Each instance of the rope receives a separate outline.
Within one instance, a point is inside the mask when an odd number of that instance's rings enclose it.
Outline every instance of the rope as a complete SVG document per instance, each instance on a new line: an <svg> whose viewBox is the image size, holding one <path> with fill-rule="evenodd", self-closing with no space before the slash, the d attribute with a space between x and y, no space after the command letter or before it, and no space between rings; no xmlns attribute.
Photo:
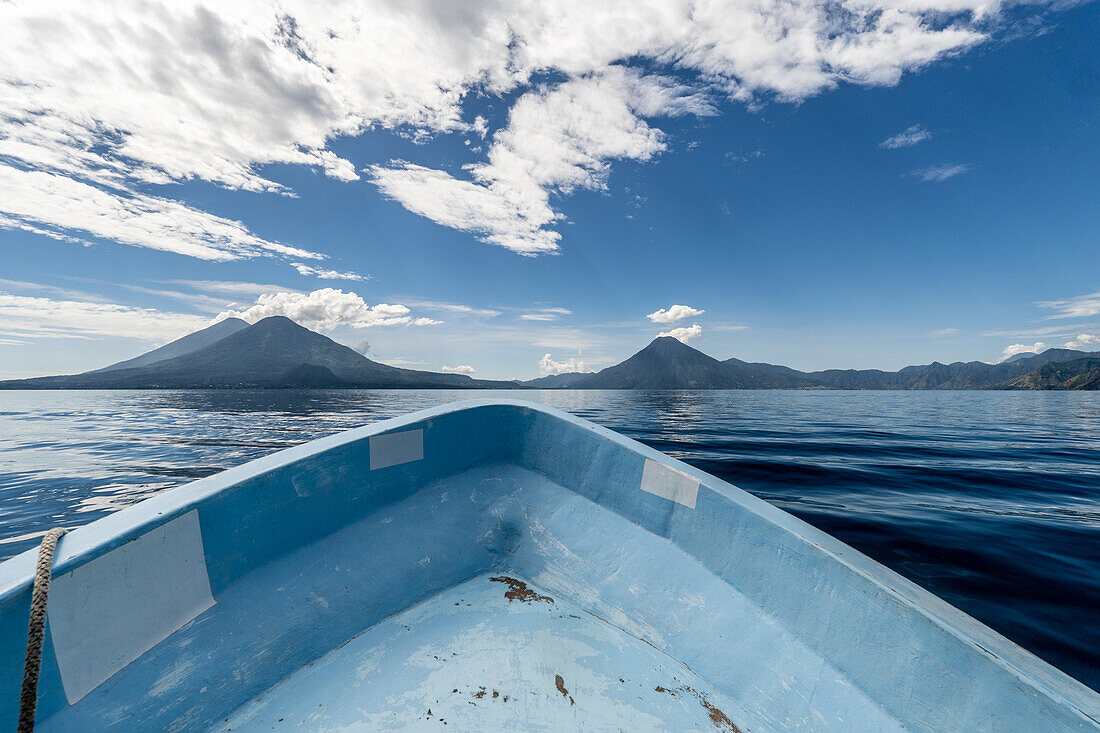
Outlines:
<svg viewBox="0 0 1100 733"><path fill-rule="evenodd" d="M47 601L52 570L53 557L57 542L68 530L64 528L55 528L48 531L43 538L40 545L33 586L26 653L25 658L18 725L17 729L18 733L31 733L34 729L37 700L37 690L40 673L42 648L44 640Z"/></svg>

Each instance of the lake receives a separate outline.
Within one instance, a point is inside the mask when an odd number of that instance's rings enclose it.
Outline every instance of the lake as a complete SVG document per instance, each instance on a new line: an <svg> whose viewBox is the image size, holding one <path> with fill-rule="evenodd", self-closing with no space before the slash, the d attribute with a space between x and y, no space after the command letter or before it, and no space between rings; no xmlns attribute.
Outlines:
<svg viewBox="0 0 1100 733"><path fill-rule="evenodd" d="M0 391L0 560L36 546L40 534L53 525L76 527L170 488L316 437L446 402L499 395L540 401L609 427L733 483L823 529L935 593L1095 689L1100 690L1100 393L1047 392L589 391L470 392L466 391L150 391Z"/></svg>

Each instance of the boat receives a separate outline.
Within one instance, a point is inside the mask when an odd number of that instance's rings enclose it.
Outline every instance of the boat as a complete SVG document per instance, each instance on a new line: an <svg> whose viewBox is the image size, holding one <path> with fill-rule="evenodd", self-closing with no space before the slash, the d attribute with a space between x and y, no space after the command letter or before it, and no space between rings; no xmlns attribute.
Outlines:
<svg viewBox="0 0 1100 733"><path fill-rule="evenodd" d="M312 441L176 488L70 532L56 546L35 718L39 731L151 730L266 731L296 730L803 731L1100 731L1100 696L940 599L821 531L721 480L602 427L545 406L519 400L479 400L450 404ZM0 564L0 728L15 727L36 555L32 550Z"/></svg>

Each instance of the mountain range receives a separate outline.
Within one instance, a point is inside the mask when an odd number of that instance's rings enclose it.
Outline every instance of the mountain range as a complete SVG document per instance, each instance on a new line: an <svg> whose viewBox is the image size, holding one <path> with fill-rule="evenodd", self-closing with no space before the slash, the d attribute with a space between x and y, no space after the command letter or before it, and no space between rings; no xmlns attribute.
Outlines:
<svg viewBox="0 0 1100 733"><path fill-rule="evenodd" d="M896 390L985 389L1100 389L1100 353L1053 348L1038 354L1021 354L998 364L979 362L938 363L907 367L895 372L876 370L831 370L804 372L778 365L746 362L735 358L720 361L672 337L659 337L627 360L596 373L567 373L523 381L478 380L465 375L403 369L373 361L352 349L279 315L250 324L232 317L139 356L82 374L0 381L0 389L178 389L201 388L299 388L598 389L877 389Z"/></svg>
<svg viewBox="0 0 1100 733"><path fill-rule="evenodd" d="M872 389L880 390L1005 389L1096 389L1100 380L1100 354L1064 349L1050 349L1039 354L1022 354L998 364L979 362L934 363L907 367L895 372L876 370L830 370L803 372L779 365L746 362L735 358L719 361L671 337L660 337L625 361L596 373L585 374L569 373L554 376L557 382L539 383L549 378L527 381L523 385L546 388L595 389Z"/></svg>

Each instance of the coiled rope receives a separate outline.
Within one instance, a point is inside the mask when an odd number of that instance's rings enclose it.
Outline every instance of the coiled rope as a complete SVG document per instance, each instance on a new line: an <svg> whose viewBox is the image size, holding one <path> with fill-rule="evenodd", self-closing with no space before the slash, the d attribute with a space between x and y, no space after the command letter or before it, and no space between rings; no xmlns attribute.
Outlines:
<svg viewBox="0 0 1100 733"><path fill-rule="evenodd" d="M37 699L37 690L41 666L41 659L44 637L47 601L52 572L53 558L57 542L68 530L64 528L55 528L48 531L43 538L40 545L33 586L25 660L17 732L22 733L31 733L34 728Z"/></svg>

